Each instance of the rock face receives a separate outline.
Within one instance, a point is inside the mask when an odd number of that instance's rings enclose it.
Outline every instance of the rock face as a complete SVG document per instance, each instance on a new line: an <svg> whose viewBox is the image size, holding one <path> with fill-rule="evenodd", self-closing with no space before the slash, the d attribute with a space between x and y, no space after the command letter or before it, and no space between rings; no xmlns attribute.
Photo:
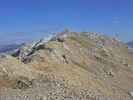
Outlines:
<svg viewBox="0 0 133 100"><path fill-rule="evenodd" d="M10 95L13 93L17 95L25 94L38 95L45 96L52 99L47 100L71 100L72 97L76 97L78 98L73 100L80 100L84 97L89 97L89 100L95 100L94 98L99 95L107 97L110 96L124 96L130 98L129 92L133 86L133 56L128 51L128 46L120 41L116 39L94 33L83 32L81 33L71 32L67 31L67 32L60 33L55 36L47 41L42 40L30 44L26 44L19 48L14 52L10 55L1 55L0 60L0 88L6 88L6 90L3 90L2 95L6 94ZM119 100L121 99L115 98L112 100ZM82 100L86 100L85 98Z"/></svg>

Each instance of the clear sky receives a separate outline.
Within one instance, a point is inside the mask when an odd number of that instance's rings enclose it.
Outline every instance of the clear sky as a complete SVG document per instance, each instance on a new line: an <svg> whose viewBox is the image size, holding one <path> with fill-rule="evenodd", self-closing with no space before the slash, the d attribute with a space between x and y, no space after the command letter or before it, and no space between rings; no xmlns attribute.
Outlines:
<svg viewBox="0 0 133 100"><path fill-rule="evenodd" d="M122 40L127 41L133 40L133 0L0 0L0 43L12 43L18 41L24 41L38 39L44 36L48 35L49 32L54 32L63 30L65 28L69 28L74 31L87 31L104 33L110 35L114 36L116 33L119 34L119 38Z"/></svg>

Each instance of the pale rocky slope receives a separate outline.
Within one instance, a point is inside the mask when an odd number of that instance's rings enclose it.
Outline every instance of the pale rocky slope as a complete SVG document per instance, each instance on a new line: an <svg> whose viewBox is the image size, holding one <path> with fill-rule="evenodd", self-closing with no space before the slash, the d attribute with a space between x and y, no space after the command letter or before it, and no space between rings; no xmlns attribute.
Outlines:
<svg viewBox="0 0 133 100"><path fill-rule="evenodd" d="M94 33L82 32L83 33L67 32L63 32L58 34L46 42L42 40L30 44L26 44L12 53L11 55L1 55L0 60L0 88L3 89L2 94L6 93L10 96L12 91L17 94L34 94L46 96L49 95L54 99L49 100L55 100L56 96L58 100L62 100L66 98L69 100L67 97L72 95L79 96L87 95L85 96L103 95L107 96L118 95L122 95L126 96L130 98L133 90L133 55L128 52L128 46L122 42L116 39ZM90 100L94 100L93 98Z"/></svg>

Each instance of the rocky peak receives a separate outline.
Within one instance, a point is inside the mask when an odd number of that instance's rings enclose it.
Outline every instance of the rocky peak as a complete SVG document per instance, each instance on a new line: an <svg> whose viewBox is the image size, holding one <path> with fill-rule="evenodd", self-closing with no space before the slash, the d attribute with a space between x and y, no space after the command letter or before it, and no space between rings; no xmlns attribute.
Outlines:
<svg viewBox="0 0 133 100"><path fill-rule="evenodd" d="M113 95L124 95L129 96L129 91L133 91L131 90L133 82L132 80L133 78L132 74L133 72L133 56L129 54L128 50L127 45L113 38L95 33L85 32L78 32L80 33L67 31L59 33L53 37L49 38L46 42L46 39L42 39L38 41L26 44L25 44L10 55L0 55L0 78L1 78L0 82L0 86L3 87L2 83L10 83L11 80L11 84L5 85L13 89L14 85L17 92L16 88L27 92L33 93L33 91L39 91L35 93L44 95L45 93L53 96L58 95L64 99L64 94L67 98L70 94L69 95L70 91L73 93L78 95L81 94L82 90L85 91L85 95L106 95L104 96ZM68 93L67 95L66 90Z"/></svg>
<svg viewBox="0 0 133 100"><path fill-rule="evenodd" d="M44 42L42 39L40 40L39 41L30 43L24 44L19 48L15 50L12 54L15 58L16 57L21 60L24 60L26 57L34 52L34 48L35 49L39 46L45 43Z"/></svg>

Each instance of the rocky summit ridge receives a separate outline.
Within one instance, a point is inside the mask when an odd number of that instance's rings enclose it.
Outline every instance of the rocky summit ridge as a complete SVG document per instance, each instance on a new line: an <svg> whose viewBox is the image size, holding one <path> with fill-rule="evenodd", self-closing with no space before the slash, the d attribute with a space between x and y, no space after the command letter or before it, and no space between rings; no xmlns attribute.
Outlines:
<svg viewBox="0 0 133 100"><path fill-rule="evenodd" d="M115 38L107 37L109 36L101 35L96 33L84 32L76 33L78 32L70 32L62 32L57 34L51 38L46 41L42 39L36 42L25 44L11 53L12 54L0 54L0 81L1 95L5 94L10 95L14 94L17 95L27 94L34 95L39 95L42 100L44 96L52 98L48 100L71 100L71 96L80 97L88 96L91 98L87 100L95 100L94 97L98 95L105 96L125 96L131 99L133 97L132 93L133 89L133 55L128 50L128 45L120 41Z"/></svg>

